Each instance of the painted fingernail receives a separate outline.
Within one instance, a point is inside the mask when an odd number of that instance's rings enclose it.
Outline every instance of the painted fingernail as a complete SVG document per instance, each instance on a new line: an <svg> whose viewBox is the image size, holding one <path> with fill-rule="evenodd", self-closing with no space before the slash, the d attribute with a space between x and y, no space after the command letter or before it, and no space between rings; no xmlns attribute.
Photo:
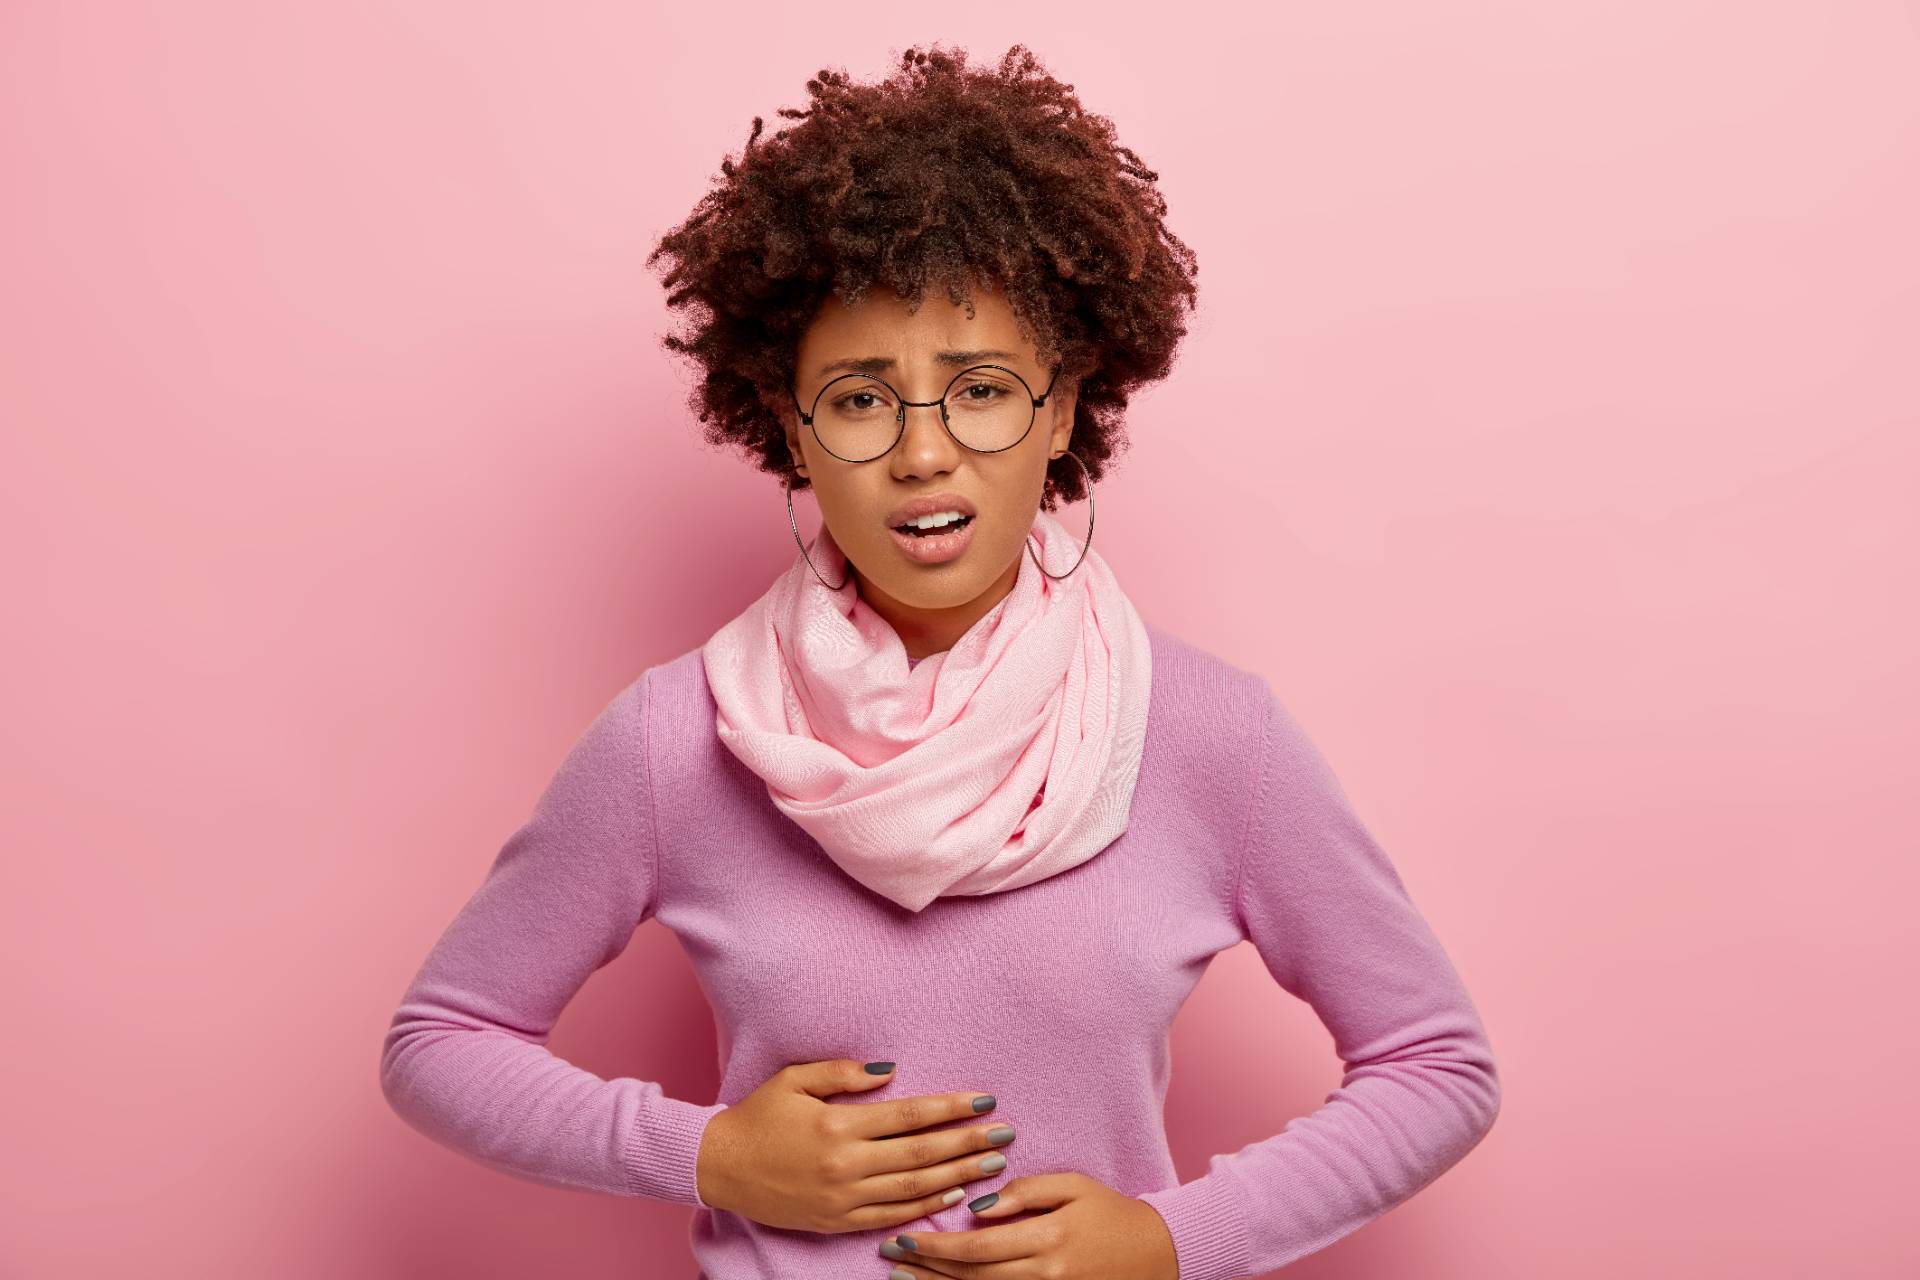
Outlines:
<svg viewBox="0 0 1920 1280"><path fill-rule="evenodd" d="M994 1095L982 1095L974 1098L971 1103L972 1109L975 1113L981 1113L991 1109L998 1103Z"/></svg>
<svg viewBox="0 0 1920 1280"><path fill-rule="evenodd" d="M1012 1126L1006 1125L1000 1125L988 1131L986 1135L987 1141L992 1145L1004 1145L1014 1139L1014 1130Z"/></svg>
<svg viewBox="0 0 1920 1280"><path fill-rule="evenodd" d="M889 1239L880 1243L879 1250L884 1257L894 1260L898 1260L905 1257L906 1253L893 1240Z"/></svg>
<svg viewBox="0 0 1920 1280"><path fill-rule="evenodd" d="M951 1189L942 1196L942 1203L945 1205L951 1205L960 1199L964 1197L964 1189L956 1187Z"/></svg>
<svg viewBox="0 0 1920 1280"><path fill-rule="evenodd" d="M1002 1154L996 1153L981 1160L979 1166L980 1173L994 1173L1006 1168L1008 1163L1007 1158Z"/></svg>
<svg viewBox="0 0 1920 1280"><path fill-rule="evenodd" d="M865 1073L878 1075L891 1073L894 1069L895 1063L890 1061L867 1062L864 1066Z"/></svg>
<svg viewBox="0 0 1920 1280"><path fill-rule="evenodd" d="M889 1273L889 1280L915 1280L910 1272L900 1268L892 1268Z"/></svg>
<svg viewBox="0 0 1920 1280"><path fill-rule="evenodd" d="M903 1248L908 1250L917 1251L917 1246L906 1234L900 1234L895 1237L896 1242Z"/></svg>
<svg viewBox="0 0 1920 1280"><path fill-rule="evenodd" d="M975 1199L967 1204L970 1210L977 1213L997 1203L999 1196L999 1192L993 1192Z"/></svg>

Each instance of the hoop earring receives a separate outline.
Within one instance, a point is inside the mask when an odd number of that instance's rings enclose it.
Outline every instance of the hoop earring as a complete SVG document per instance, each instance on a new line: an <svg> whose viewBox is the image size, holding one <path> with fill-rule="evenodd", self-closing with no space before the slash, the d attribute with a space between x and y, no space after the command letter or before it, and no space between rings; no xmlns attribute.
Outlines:
<svg viewBox="0 0 1920 1280"><path fill-rule="evenodd" d="M851 562L849 557L847 575L838 587L828 584L813 565L799 534L793 509L792 498L793 487L790 480L785 483L787 511L794 538L803 556L819 581L831 591L838 591L844 588L852 578Z"/></svg>
<svg viewBox="0 0 1920 1280"><path fill-rule="evenodd" d="M1094 502L1092 481L1083 460L1069 448L1064 454L1074 457L1086 480L1087 496L1089 503L1089 528L1086 540L1079 557L1071 568L1063 574L1054 574L1048 571L1041 562L1031 534L1027 537L1027 549L1041 572L1050 578L1057 580L1070 576L1084 559L1092 541L1096 510Z"/></svg>

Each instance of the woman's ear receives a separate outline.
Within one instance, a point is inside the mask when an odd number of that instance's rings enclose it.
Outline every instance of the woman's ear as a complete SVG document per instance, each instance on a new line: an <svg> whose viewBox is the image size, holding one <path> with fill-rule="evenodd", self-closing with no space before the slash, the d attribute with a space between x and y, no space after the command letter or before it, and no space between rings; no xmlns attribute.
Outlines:
<svg viewBox="0 0 1920 1280"><path fill-rule="evenodd" d="M802 444L802 432L799 426L797 415L790 408L781 414L785 432L786 444L797 473L804 477L808 475Z"/></svg>
<svg viewBox="0 0 1920 1280"><path fill-rule="evenodd" d="M1058 456L1069 447L1075 420L1078 383L1074 382L1063 387L1057 387L1048 400L1048 406L1052 413L1053 426L1050 433L1049 456Z"/></svg>
<svg viewBox="0 0 1920 1280"><path fill-rule="evenodd" d="M807 473L802 444L804 430L799 421L798 412L790 401L778 401L763 396L763 402L781 426L786 446L797 473L804 477Z"/></svg>

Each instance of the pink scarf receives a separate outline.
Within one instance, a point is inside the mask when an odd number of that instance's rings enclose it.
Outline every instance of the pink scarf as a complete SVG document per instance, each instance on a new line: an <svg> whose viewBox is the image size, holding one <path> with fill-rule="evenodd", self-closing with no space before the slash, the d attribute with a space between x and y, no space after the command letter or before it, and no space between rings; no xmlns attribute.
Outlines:
<svg viewBox="0 0 1920 1280"><path fill-rule="evenodd" d="M810 834L842 870L880 895L916 912L939 896L988 894L1018 888L1086 862L1124 832L1143 749L1150 690L1150 646L1143 622L1104 560L1093 549L1064 580L1045 577L1024 548L1014 588L947 650L910 667L903 642L888 623L860 598L854 582L830 591L799 556L762 596L708 639L702 651L720 739L765 782L774 804ZM1041 559L1056 573L1075 562L1084 541L1038 508L1032 530ZM847 560L823 524L807 552L825 580L842 581Z"/></svg>

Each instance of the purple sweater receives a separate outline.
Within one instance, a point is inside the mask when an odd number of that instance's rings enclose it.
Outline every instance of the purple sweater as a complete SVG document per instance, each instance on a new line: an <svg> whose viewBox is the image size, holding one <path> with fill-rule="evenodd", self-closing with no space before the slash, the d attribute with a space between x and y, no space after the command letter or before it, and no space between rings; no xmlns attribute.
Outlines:
<svg viewBox="0 0 1920 1280"><path fill-rule="evenodd" d="M1127 832L1090 861L1004 894L940 898L916 915L847 877L720 742L698 648L640 674L586 729L406 990L384 1039L379 1078L392 1108L418 1130L482 1163L535 1182L691 1205L693 1254L708 1280L812 1280L882 1273L878 1242L895 1232L985 1226L962 1202L895 1228L828 1235L772 1228L702 1204L696 1192L696 1158L707 1120L789 1063L839 1057L897 1062L894 1080L835 1100L855 1103L950 1090L987 1090L999 1100L989 1118L1016 1128L1006 1170L964 1183L970 1200L1028 1172L1079 1171L1152 1205L1168 1223L1183 1280L1257 1276L1337 1241L1420 1190L1472 1149L1494 1121L1501 1093L1487 1034L1462 982L1386 856L1355 815L1330 769L1264 680L1149 624L1154 670L1148 730ZM1163 1127L1171 1022L1216 952L1250 939L1276 981L1322 1018L1347 1069L1322 1106L1179 1183ZM642 1078L603 1079L552 1054L545 1042L570 998L652 918L676 934L714 1008L723 1078L711 1105L672 1097Z"/></svg>

